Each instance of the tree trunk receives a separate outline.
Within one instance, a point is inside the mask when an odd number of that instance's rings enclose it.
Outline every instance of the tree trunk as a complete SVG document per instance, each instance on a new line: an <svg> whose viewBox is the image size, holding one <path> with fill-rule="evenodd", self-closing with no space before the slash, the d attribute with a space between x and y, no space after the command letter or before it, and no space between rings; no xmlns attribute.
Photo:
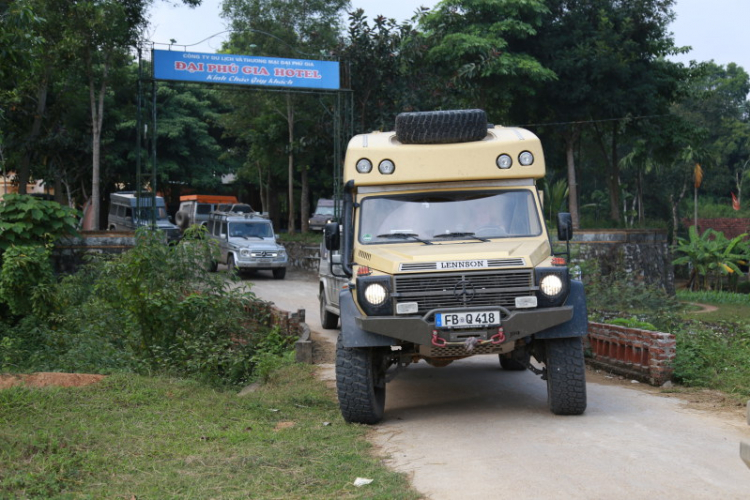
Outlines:
<svg viewBox="0 0 750 500"><path fill-rule="evenodd" d="M568 182L569 198L568 202L571 215L573 228L580 229L580 219L578 203L577 182L575 168L574 147L580 136L580 125L573 125L569 131L565 134L567 169L567 178Z"/></svg>
<svg viewBox="0 0 750 500"><path fill-rule="evenodd" d="M89 90L91 111L92 129L92 181L91 202L90 209L93 215L92 221L89 226L84 229L93 230L100 230L100 183L101 141L104 107L104 100L107 87L108 66L108 62L104 61L102 68L102 74L100 86L97 94L95 78L93 72L89 72ZM92 68L92 62L89 55L88 62L88 67Z"/></svg>
<svg viewBox="0 0 750 500"><path fill-rule="evenodd" d="M617 138L617 122L613 123L610 151L608 151L604 141L604 134L595 122L594 125L597 133L597 137L607 169L606 182L610 197L610 219L616 222L620 222L620 205L619 182L619 167L617 163Z"/></svg>
<svg viewBox="0 0 750 500"><path fill-rule="evenodd" d="M25 152L21 158L19 168L17 172L18 186L18 194L27 194L27 187L30 177L30 167L34 156L36 156L35 142L40 133L44 114L46 110L46 100L48 92L48 79L49 67L47 67L43 80L37 91L37 100L31 130L26 138L25 145Z"/></svg>
<svg viewBox="0 0 750 500"><path fill-rule="evenodd" d="M289 141L288 144L288 205L288 232L291 233L295 232L295 218L294 195L294 110L291 98L291 94L287 94L287 117Z"/></svg>
<svg viewBox="0 0 750 500"><path fill-rule="evenodd" d="M301 169L301 194L300 203L301 225L301 233L307 233L309 229L309 193L308 170L306 166Z"/></svg>

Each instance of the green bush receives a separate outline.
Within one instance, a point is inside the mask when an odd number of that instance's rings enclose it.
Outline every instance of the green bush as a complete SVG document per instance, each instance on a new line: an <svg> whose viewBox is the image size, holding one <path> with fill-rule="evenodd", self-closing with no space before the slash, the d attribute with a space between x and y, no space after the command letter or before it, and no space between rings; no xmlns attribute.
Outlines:
<svg viewBox="0 0 750 500"><path fill-rule="evenodd" d="M25 245L21 246L12 246L6 249L0 268L0 302L6 303L11 314L19 316L31 314L44 315L48 312L51 300L51 285L54 280L50 259L50 253L47 248L39 245Z"/></svg>
<svg viewBox="0 0 750 500"><path fill-rule="evenodd" d="M44 200L29 195L13 194L6 194L0 202L0 254L12 246L20 246L44 244L48 244L63 236L76 234L76 226L78 215L76 210L63 206L56 202Z"/></svg>
<svg viewBox="0 0 750 500"><path fill-rule="evenodd" d="M675 332L677 344L674 365L674 377L676 381L688 386L708 387L746 398L750 395L750 334L750 327L743 325L724 324L719 328L704 327Z"/></svg>
<svg viewBox="0 0 750 500"><path fill-rule="evenodd" d="M648 322L640 320L637 318L617 318L606 321L606 323L630 328L634 328L653 331L657 331L657 327Z"/></svg>
<svg viewBox="0 0 750 500"><path fill-rule="evenodd" d="M144 227L136 232L136 247L112 260L97 259L87 264L77 273L49 285L53 299L46 309L25 308L26 316L15 322L0 323L0 358L2 369L60 371L160 373L189 377L215 384L241 384L251 379L255 368L266 370L270 358L259 362L259 356L278 356L289 347L289 341L276 332L254 326L247 311L255 299L254 294L242 288L229 286L225 274L211 273L207 264L216 257L213 240L200 237L198 228L178 245L165 245L157 232Z"/></svg>

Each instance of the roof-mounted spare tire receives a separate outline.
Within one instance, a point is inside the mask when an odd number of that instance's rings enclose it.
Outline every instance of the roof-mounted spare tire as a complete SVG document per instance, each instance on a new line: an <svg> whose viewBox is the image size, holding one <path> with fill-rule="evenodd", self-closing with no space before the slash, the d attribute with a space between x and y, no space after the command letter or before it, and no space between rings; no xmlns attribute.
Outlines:
<svg viewBox="0 0 750 500"><path fill-rule="evenodd" d="M397 139L404 144L440 144L478 141L486 138L488 125L485 111L478 109L454 110L400 113L396 118L395 129Z"/></svg>

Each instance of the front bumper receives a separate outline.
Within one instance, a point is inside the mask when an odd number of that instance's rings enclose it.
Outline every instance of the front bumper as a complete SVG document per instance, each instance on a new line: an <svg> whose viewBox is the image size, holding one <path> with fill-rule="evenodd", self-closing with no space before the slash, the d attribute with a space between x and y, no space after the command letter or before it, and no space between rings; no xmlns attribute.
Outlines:
<svg viewBox="0 0 750 500"><path fill-rule="evenodd" d="M264 270L286 268L288 264L288 260L286 257L282 259L266 258L238 258L235 262L237 267L241 269Z"/></svg>
<svg viewBox="0 0 750 500"><path fill-rule="evenodd" d="M499 326L465 329L437 329L434 322L427 319L433 317L435 312L464 312L471 309L441 309L431 311L423 316L356 317L355 321L358 328L364 331L374 333L395 339L422 345L431 344L433 332L437 330L449 336L456 332L476 334L488 338L497 333ZM503 317L501 325L504 331L506 341L521 339L570 321L575 313L572 305L552 308L540 308L508 311L508 315Z"/></svg>

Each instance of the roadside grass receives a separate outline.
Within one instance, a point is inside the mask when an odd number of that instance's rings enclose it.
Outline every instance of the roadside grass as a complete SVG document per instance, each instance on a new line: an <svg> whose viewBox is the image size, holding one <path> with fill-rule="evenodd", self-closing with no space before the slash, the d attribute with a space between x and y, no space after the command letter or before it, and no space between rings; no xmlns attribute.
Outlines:
<svg viewBox="0 0 750 500"><path fill-rule="evenodd" d="M404 475L392 472L381 463L366 440L367 426L344 424L331 391L313 375L313 366L296 364L278 370L256 391L243 396L188 380L138 376L130 374L112 375L97 384L79 388L36 388L14 387L0 392L0 498L56 499L147 498L171 499L298 498L346 498L419 499ZM359 488L352 484L357 477L373 479L372 483Z"/></svg>
<svg viewBox="0 0 750 500"><path fill-rule="evenodd" d="M686 386L706 388L720 391L739 404L744 404L750 397L750 296L738 293L710 291L696 292L681 290L676 293L679 301L717 307L715 311L697 313L693 307L687 307L678 313L678 317L682 320L679 327L673 329L677 342L677 354L674 363L674 374L676 381Z"/></svg>

